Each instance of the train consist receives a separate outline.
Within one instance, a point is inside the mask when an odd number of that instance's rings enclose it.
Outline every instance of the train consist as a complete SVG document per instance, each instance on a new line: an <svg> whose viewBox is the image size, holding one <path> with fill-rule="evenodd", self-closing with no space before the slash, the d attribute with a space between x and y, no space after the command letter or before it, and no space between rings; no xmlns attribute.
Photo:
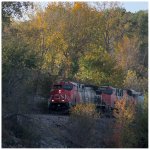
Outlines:
<svg viewBox="0 0 150 150"><path fill-rule="evenodd" d="M68 109L74 106L79 103L93 103L98 107L108 108L112 108L113 110L115 102L117 99L120 100L125 96L129 99L137 101L143 101L144 99L142 94L133 90L129 89L123 89L115 88L111 86L103 86L97 87L97 86L81 84L73 82L58 82L52 86L50 93L50 97L48 100L48 106L49 110Z"/></svg>

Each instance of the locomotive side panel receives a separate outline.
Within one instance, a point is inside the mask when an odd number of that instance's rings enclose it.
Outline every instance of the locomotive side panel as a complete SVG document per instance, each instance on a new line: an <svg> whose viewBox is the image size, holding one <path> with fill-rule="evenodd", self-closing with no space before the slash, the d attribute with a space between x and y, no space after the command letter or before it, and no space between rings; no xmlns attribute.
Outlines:
<svg viewBox="0 0 150 150"><path fill-rule="evenodd" d="M84 103L94 103L95 99L96 93L91 87L85 87L83 92L82 97Z"/></svg>

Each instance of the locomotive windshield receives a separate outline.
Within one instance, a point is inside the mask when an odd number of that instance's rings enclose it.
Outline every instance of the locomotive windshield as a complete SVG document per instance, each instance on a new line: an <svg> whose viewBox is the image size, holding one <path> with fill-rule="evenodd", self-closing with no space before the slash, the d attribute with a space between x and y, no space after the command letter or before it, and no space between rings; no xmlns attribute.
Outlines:
<svg viewBox="0 0 150 150"><path fill-rule="evenodd" d="M65 84L67 85L63 85L63 89L68 90L72 90L73 89L73 85L69 84Z"/></svg>
<svg viewBox="0 0 150 150"><path fill-rule="evenodd" d="M53 89L61 89L62 87L62 85L55 85L54 84Z"/></svg>
<svg viewBox="0 0 150 150"><path fill-rule="evenodd" d="M102 92L105 94L111 95L113 92L113 90L112 89L107 89Z"/></svg>
<svg viewBox="0 0 150 150"><path fill-rule="evenodd" d="M98 91L100 95L101 94L103 93L108 95L112 95L113 91L112 89L101 88L100 87Z"/></svg>
<svg viewBox="0 0 150 150"><path fill-rule="evenodd" d="M64 84L66 85L55 85L53 86L53 90L58 89L73 90L71 89L73 89L73 85L69 84Z"/></svg>

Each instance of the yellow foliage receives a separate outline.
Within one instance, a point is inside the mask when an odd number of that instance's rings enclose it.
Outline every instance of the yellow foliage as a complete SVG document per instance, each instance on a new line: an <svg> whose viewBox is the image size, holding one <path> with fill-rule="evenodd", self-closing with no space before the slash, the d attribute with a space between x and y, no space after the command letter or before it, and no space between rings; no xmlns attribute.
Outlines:
<svg viewBox="0 0 150 150"><path fill-rule="evenodd" d="M136 85L137 81L137 76L135 71L129 70L128 69L127 75L125 79L123 85L124 83L124 87L129 88L136 88L134 86Z"/></svg>
<svg viewBox="0 0 150 150"><path fill-rule="evenodd" d="M133 122L133 121L135 117L135 105L136 105L134 101L132 100L128 100L127 97L125 97L120 100L116 100L114 112L114 115L118 120L122 127L123 126L127 125L132 122Z"/></svg>
<svg viewBox="0 0 150 150"><path fill-rule="evenodd" d="M115 58L116 56L117 65L121 67L122 69L126 70L131 69L137 67L138 57L138 52L139 42L137 37L132 37L132 39L126 36L124 36L122 40L118 43L117 42L116 50L116 54Z"/></svg>
<svg viewBox="0 0 150 150"><path fill-rule="evenodd" d="M78 10L82 8L82 3L80 2L75 2L74 5L73 9L74 11Z"/></svg>
<svg viewBox="0 0 150 150"><path fill-rule="evenodd" d="M86 103L81 103L79 104L78 104L74 107L71 109L71 114L73 115L86 116L91 117L95 117L97 115L96 108L94 104L90 103L84 104Z"/></svg>

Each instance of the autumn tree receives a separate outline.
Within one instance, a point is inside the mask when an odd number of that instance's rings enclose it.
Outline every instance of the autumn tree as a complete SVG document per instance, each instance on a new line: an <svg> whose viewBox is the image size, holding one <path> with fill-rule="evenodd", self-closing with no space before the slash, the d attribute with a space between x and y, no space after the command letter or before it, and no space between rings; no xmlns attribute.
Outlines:
<svg viewBox="0 0 150 150"><path fill-rule="evenodd" d="M123 39L122 38L126 32L126 24L128 21L128 17L126 13L126 10L122 8L121 7L120 3L110 2L101 2L97 4L99 16L100 16L100 19L98 23L99 24L99 28L98 28L101 34L101 39L99 40L103 45L103 46L107 52L109 52L113 53L114 51L114 43L121 39Z"/></svg>
<svg viewBox="0 0 150 150"><path fill-rule="evenodd" d="M117 65L119 66L127 73L128 70L136 70L137 66L138 68L139 54L139 39L135 37L132 37L132 39L127 37L128 36L124 36L122 40L120 40L117 44L115 56L116 57Z"/></svg>
<svg viewBox="0 0 150 150"><path fill-rule="evenodd" d="M140 64L145 66L146 68L147 66L147 64L148 60L147 62L148 54L147 56L148 36L148 15L147 11L140 11L134 14L131 14L129 15L130 19L129 27L129 31L128 36L129 34L131 38L133 36L131 35L136 35L139 39L139 43L140 47L139 48L140 60Z"/></svg>

